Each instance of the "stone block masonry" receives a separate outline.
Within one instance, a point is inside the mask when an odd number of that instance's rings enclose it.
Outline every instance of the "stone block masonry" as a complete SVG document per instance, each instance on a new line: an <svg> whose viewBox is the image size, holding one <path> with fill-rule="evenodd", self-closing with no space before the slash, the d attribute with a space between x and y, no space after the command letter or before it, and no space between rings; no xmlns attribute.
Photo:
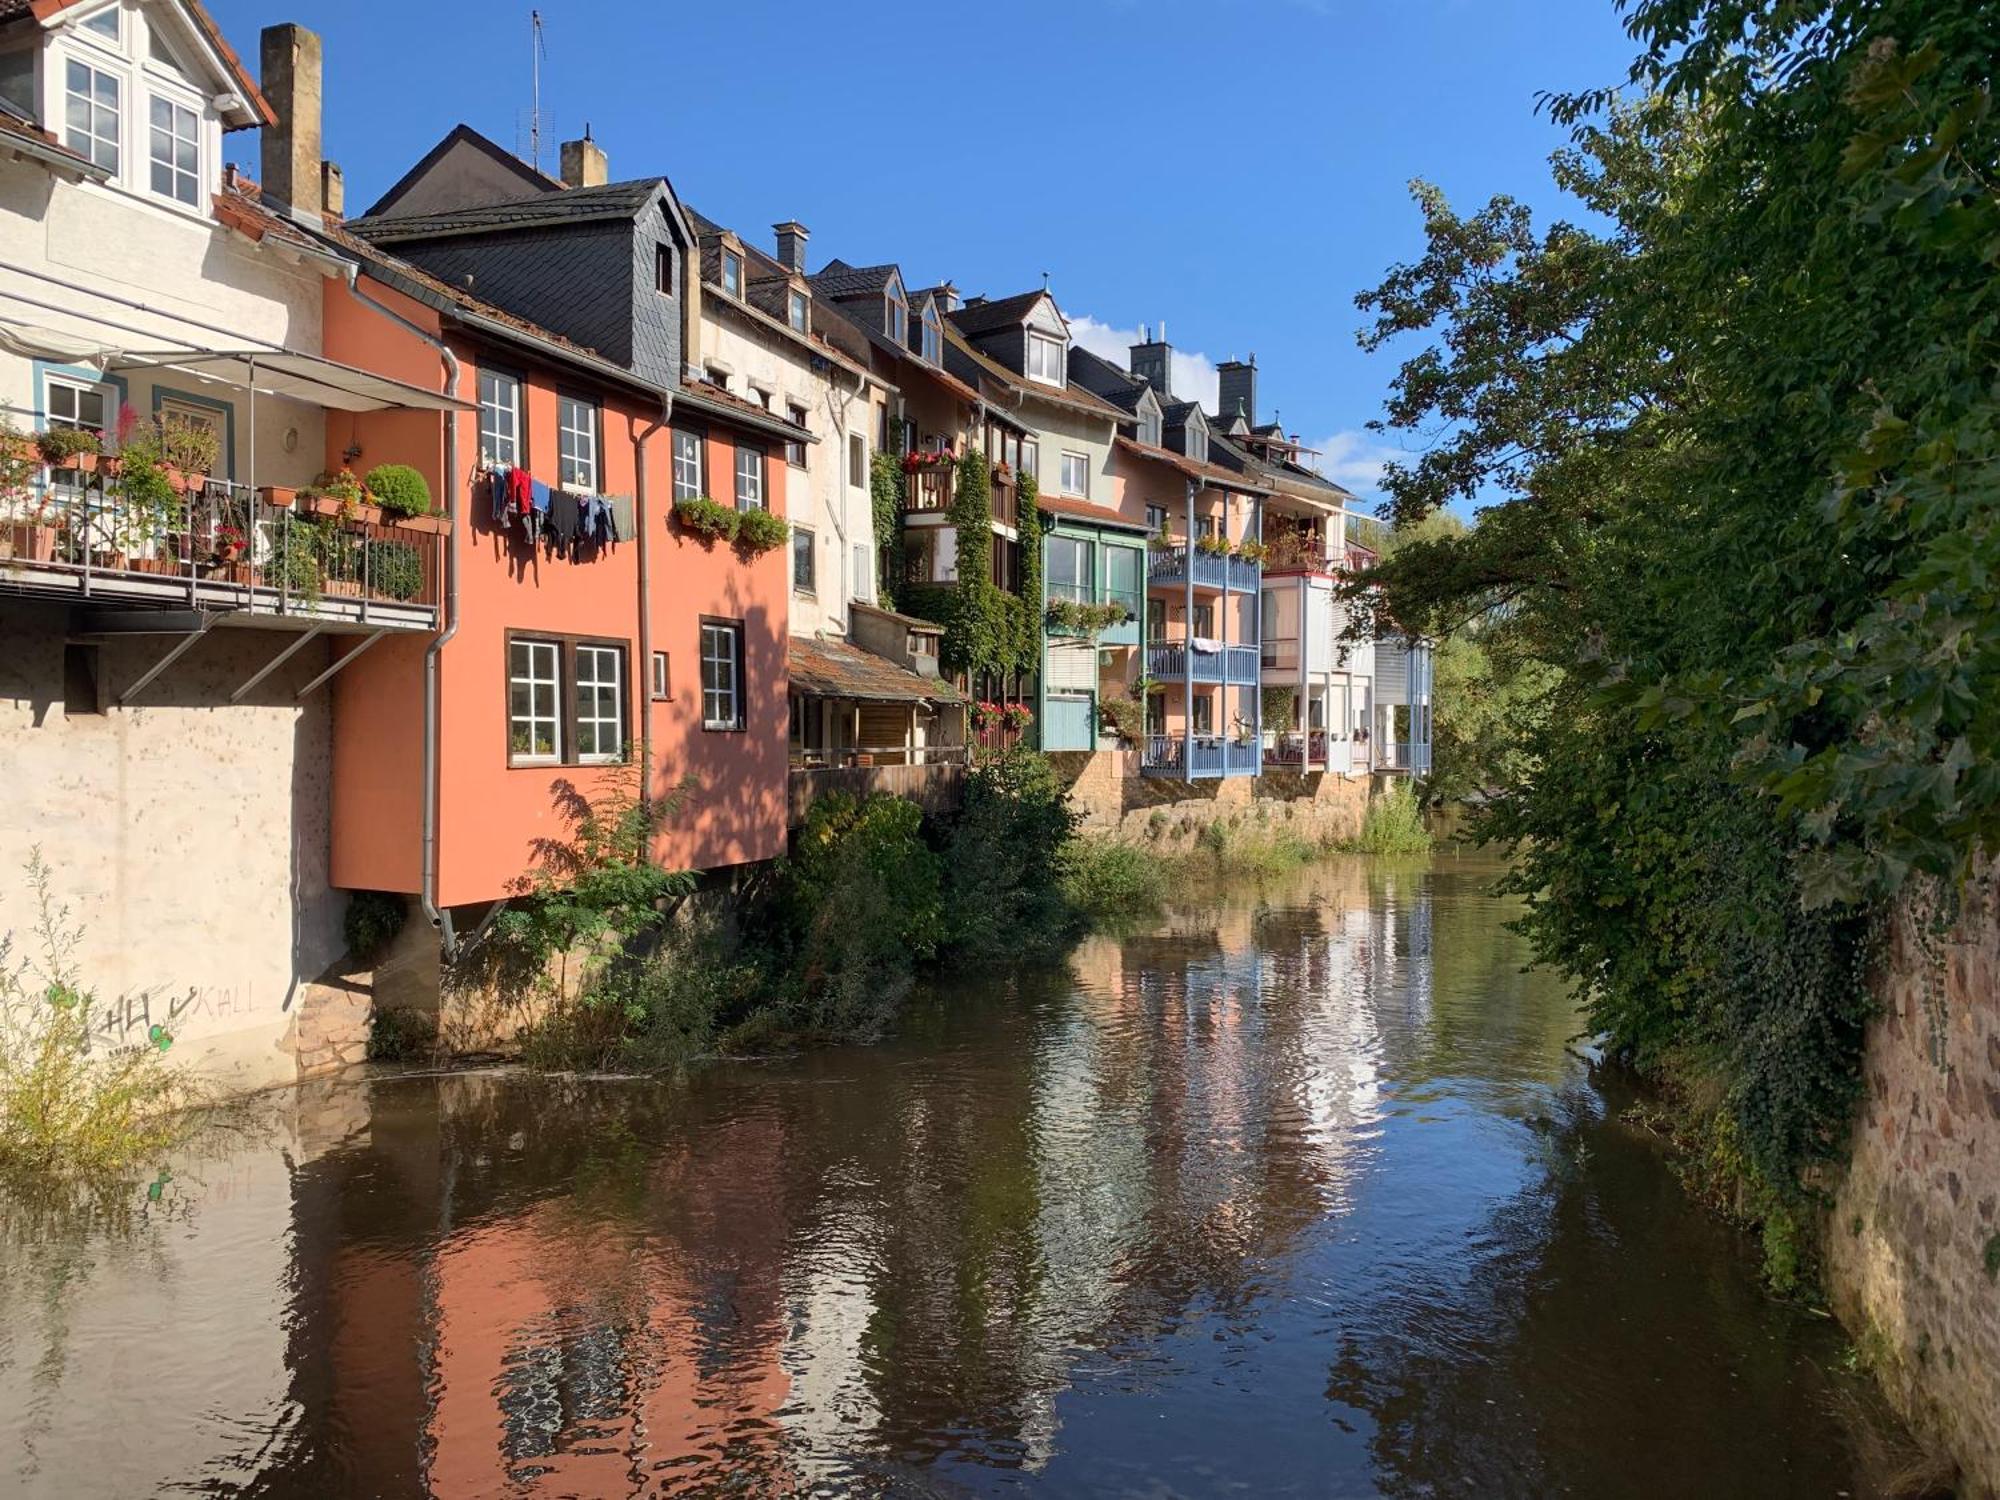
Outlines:
<svg viewBox="0 0 2000 1500"><path fill-rule="evenodd" d="M1926 939L1921 916L1906 906L1894 918L1887 964L1877 986L1882 1012L1871 1025L1865 1050L1865 1098L1855 1129L1849 1169L1837 1192L1828 1232L1828 1278L1836 1310L1858 1345L1872 1358L1889 1393L1913 1425L1951 1453L1964 1472L1963 1497L2000 1495L2000 907L1988 871L1948 936Z"/></svg>
<svg viewBox="0 0 2000 1500"><path fill-rule="evenodd" d="M1370 779L1321 773L1271 772L1258 776L1185 781L1140 775L1135 751L1055 752L1047 757L1065 783L1084 830L1172 853L1192 851L1205 828L1218 823L1237 833L1287 833L1311 843L1330 843L1358 836L1371 796Z"/></svg>

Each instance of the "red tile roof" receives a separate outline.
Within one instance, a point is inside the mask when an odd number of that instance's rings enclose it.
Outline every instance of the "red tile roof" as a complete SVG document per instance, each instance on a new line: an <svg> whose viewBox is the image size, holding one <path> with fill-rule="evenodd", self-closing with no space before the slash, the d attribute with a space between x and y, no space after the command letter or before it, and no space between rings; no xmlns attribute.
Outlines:
<svg viewBox="0 0 2000 1500"><path fill-rule="evenodd" d="M790 639L789 672L791 688L809 695L877 702L961 702L963 697L947 681L922 675L845 641L796 636Z"/></svg>
<svg viewBox="0 0 2000 1500"><path fill-rule="evenodd" d="M1168 449L1143 444L1120 434L1114 441L1119 450L1166 465L1211 487L1229 489L1245 493L1270 493L1270 487L1251 479L1247 475L1212 464L1192 459Z"/></svg>
<svg viewBox="0 0 2000 1500"><path fill-rule="evenodd" d="M1037 499L1038 508L1045 512L1098 524L1140 531L1150 529L1144 521L1133 519L1114 509L1073 497L1042 494Z"/></svg>

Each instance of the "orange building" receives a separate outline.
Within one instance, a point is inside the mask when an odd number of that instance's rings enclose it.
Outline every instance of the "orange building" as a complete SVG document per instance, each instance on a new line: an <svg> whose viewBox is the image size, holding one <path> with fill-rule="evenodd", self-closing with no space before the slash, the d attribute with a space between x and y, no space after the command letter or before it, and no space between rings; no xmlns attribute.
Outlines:
<svg viewBox="0 0 2000 1500"><path fill-rule="evenodd" d="M654 854L667 867L706 869L768 859L781 852L785 831L788 573L784 548L756 554L690 533L672 518L674 498L724 488L723 502L786 514L784 443L809 440L799 429L723 392L651 380L437 278L337 228L325 232L362 265L354 285L329 284L323 333L328 354L363 368L449 388L478 404L447 425L373 413L327 435L329 469L406 462L423 473L452 516L445 627L436 638L381 641L337 677L331 870L337 886L421 893L443 911L498 900L536 861L538 841L568 835L561 807L572 791L588 799L640 774L653 796L675 799ZM565 494L600 499L615 540L555 534ZM507 487L514 469L556 500L531 534ZM434 776L434 816L426 817L425 785Z"/></svg>

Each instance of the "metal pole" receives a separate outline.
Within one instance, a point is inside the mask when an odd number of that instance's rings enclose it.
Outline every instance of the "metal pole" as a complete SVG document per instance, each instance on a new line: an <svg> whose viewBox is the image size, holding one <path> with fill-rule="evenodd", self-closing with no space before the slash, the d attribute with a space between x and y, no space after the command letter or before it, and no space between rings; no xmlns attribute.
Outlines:
<svg viewBox="0 0 2000 1500"><path fill-rule="evenodd" d="M256 549L255 545L256 525L257 425L256 357L252 353L247 362L249 421L248 448L248 472L250 476L250 498L246 514L246 542L251 580L247 598L248 607L254 612L256 599Z"/></svg>
<svg viewBox="0 0 2000 1500"><path fill-rule="evenodd" d="M1185 619L1183 646L1184 687L1183 760L1183 781L1192 781L1193 715L1193 632L1194 626L1195 516L1194 509L1196 482L1189 478L1186 482L1186 513L1184 539Z"/></svg>

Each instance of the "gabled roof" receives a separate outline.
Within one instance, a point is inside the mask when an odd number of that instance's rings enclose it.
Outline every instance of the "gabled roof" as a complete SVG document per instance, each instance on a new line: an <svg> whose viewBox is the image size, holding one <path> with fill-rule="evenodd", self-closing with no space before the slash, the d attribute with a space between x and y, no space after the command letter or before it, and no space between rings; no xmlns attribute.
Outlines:
<svg viewBox="0 0 2000 1500"><path fill-rule="evenodd" d="M557 192L565 190L565 183L540 172L466 124L460 123L449 132L366 211L367 218L389 214L395 202L428 171L455 147L461 144L469 145L518 177L524 191Z"/></svg>
<svg viewBox="0 0 2000 1500"><path fill-rule="evenodd" d="M1144 444L1120 434L1115 440L1115 448L1119 451L1162 464L1209 487L1226 489L1244 493L1269 493L1269 486L1257 478L1218 464L1197 460L1169 449Z"/></svg>
<svg viewBox="0 0 2000 1500"><path fill-rule="evenodd" d="M810 290L810 281L744 240L741 236L683 204L683 211L698 240L727 234L743 247L745 258L745 288L789 283L796 279L804 280ZM833 361L848 371L873 378L873 374L817 332L801 333L784 320L748 301L722 293L715 305L737 309L765 330L810 349L813 354ZM831 308L816 305L814 317L825 315ZM704 310L710 304L704 298Z"/></svg>
<svg viewBox="0 0 2000 1500"><path fill-rule="evenodd" d="M946 681L921 675L888 659L844 641L792 635L789 644L789 677L791 689L807 695L875 702L912 703L927 701L953 703L962 701L962 695Z"/></svg>
<svg viewBox="0 0 2000 1500"><path fill-rule="evenodd" d="M225 129L232 130L277 124L276 114L262 94L257 83L199 0L177 0L196 30L213 49L245 103L244 117L224 125ZM87 0L0 0L0 28L30 18L42 24Z"/></svg>
<svg viewBox="0 0 2000 1500"><path fill-rule="evenodd" d="M664 177L651 177L587 188L567 188L560 192L539 191L523 197L436 213L372 216L347 221L347 229L376 243L389 244L403 241L500 232L633 217L658 193L673 198L671 186Z"/></svg>
<svg viewBox="0 0 2000 1500"><path fill-rule="evenodd" d="M1146 522L1133 519L1111 508L1078 498L1056 495L1038 495L1037 505L1040 510L1063 518L1122 529L1143 532L1150 529Z"/></svg>
<svg viewBox="0 0 2000 1500"><path fill-rule="evenodd" d="M991 382L1007 393L1028 396L1110 421L1127 421L1127 413L1073 382L1061 389L1017 374L973 348L959 332L951 320L947 318L944 329L945 352L948 358L956 358L967 373L967 378Z"/></svg>
<svg viewBox="0 0 2000 1500"><path fill-rule="evenodd" d="M961 307L948 314L950 321L962 332L972 337L1022 322L1031 308L1049 293L1044 290L1037 290L995 300L980 301Z"/></svg>
<svg viewBox="0 0 2000 1500"><path fill-rule="evenodd" d="M892 280L900 279L900 270L893 262L865 267L854 267L836 258L807 280L815 292L834 300L842 300L865 295L882 293Z"/></svg>

